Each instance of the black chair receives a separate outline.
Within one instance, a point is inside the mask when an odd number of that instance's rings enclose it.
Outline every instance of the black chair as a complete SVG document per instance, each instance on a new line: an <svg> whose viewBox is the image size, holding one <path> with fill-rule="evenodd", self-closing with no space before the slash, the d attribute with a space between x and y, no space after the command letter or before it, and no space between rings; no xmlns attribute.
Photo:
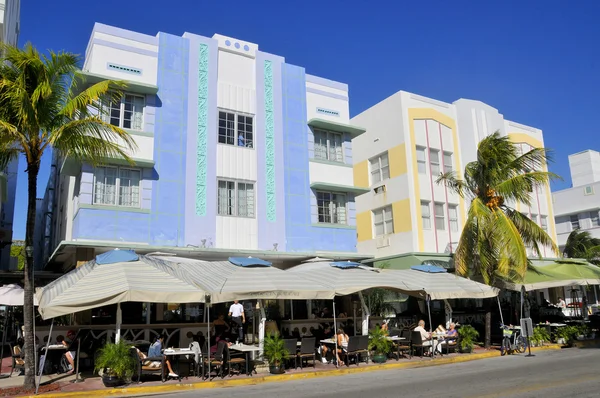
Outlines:
<svg viewBox="0 0 600 398"><path fill-rule="evenodd" d="M397 341L396 346L396 352L395 354L398 361L401 355L405 357L407 352L411 358L412 357L411 346L411 330L402 330L399 336L405 339Z"/></svg>
<svg viewBox="0 0 600 398"><path fill-rule="evenodd" d="M459 343L459 337L457 334L457 336L450 339L446 339L444 344L442 346L442 352L445 346L446 352L446 354L449 354L451 350L452 351L457 352L457 348Z"/></svg>
<svg viewBox="0 0 600 398"><path fill-rule="evenodd" d="M316 355L315 351L316 337L311 337L309 338L302 338L301 344L300 351L297 356L300 360L300 364L301 370L303 367L303 359L312 357L313 363L313 368L315 368L315 363Z"/></svg>
<svg viewBox="0 0 600 398"><path fill-rule="evenodd" d="M25 368L24 354L21 349L20 345L15 345L12 349L12 361L11 372L9 376L10 377L11 377L13 372L18 369L24 372Z"/></svg>
<svg viewBox="0 0 600 398"><path fill-rule="evenodd" d="M287 353L284 358L285 361L293 360L294 362L294 369L298 368L297 367L297 340L298 339L295 338L291 339L285 339L284 342L284 346Z"/></svg>
<svg viewBox="0 0 600 398"><path fill-rule="evenodd" d="M343 356L343 359L347 366L351 365L350 364L350 358L353 357L358 367L360 355L367 352L367 358L366 362L368 363L368 336L353 336L349 338L347 349L341 351L340 360ZM366 341L366 346L364 345Z"/></svg>
<svg viewBox="0 0 600 398"><path fill-rule="evenodd" d="M226 342L222 340L217 343L217 351L211 355L210 362L207 357L203 361L205 369L208 369L209 364L211 370L216 368L219 371L215 373L215 377L219 376L224 379L224 369L227 360L225 350ZM211 375L207 371L206 378L210 379ZM203 381L205 378L203 375Z"/></svg>
<svg viewBox="0 0 600 398"><path fill-rule="evenodd" d="M248 370L248 364L244 353L242 352L231 355L231 351L227 345L224 346L224 351L226 359L226 365L229 371L229 376L232 377L233 375L233 370L235 366L239 374L242 374L242 364L245 368L245 373L250 376L250 372Z"/></svg>
<svg viewBox="0 0 600 398"><path fill-rule="evenodd" d="M421 358L423 357L425 349L431 347L428 345L424 345L421 334L419 331L412 331L411 334L411 357L415 355L414 354L415 349L421 349Z"/></svg>

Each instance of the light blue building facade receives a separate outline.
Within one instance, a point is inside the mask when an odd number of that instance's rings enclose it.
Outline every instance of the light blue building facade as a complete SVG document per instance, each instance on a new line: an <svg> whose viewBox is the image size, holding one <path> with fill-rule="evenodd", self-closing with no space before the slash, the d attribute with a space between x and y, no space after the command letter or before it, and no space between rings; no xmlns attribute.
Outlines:
<svg viewBox="0 0 600 398"><path fill-rule="evenodd" d="M137 148L130 153L136 164L132 166L114 158L99 168L56 157L43 204L45 211L42 261L69 266L91 258L97 252L116 247L132 247L139 251L169 250L205 258L220 258L236 253L293 261L318 255L339 258L361 258L356 252L356 216L354 196L364 191L354 187L351 140L365 130L349 124L348 85L307 74L304 68L286 63L283 57L260 51L256 44L219 35L209 38L187 33L182 36L160 33L150 36L96 23L87 49L84 71L89 84L106 78L128 81L128 86L120 102L106 104L105 120L126 129L136 140Z"/></svg>

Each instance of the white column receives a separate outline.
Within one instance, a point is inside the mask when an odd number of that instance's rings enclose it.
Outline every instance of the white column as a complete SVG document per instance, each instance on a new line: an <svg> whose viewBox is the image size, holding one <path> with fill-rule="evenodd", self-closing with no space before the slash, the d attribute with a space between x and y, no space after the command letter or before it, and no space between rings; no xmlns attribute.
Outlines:
<svg viewBox="0 0 600 398"><path fill-rule="evenodd" d="M264 350L265 325L266 321L266 316L262 300L258 300L258 302L260 309L260 313L259 334L259 356L261 356L262 357Z"/></svg>
<svg viewBox="0 0 600 398"><path fill-rule="evenodd" d="M362 325L361 334L364 336L368 335L369 327L369 321L370 311L365 302L362 292L358 292L359 297L360 299L362 310Z"/></svg>
<svg viewBox="0 0 600 398"><path fill-rule="evenodd" d="M120 303L117 304L116 323L116 328L115 343L117 343L120 341L121 335L122 316L122 312L121 308Z"/></svg>

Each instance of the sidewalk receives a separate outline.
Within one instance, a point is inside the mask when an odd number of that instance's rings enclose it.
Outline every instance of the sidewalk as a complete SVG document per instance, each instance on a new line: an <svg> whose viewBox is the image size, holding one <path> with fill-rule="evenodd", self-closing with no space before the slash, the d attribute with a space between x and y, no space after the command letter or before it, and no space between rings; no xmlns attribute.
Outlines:
<svg viewBox="0 0 600 398"><path fill-rule="evenodd" d="M125 387L111 389L104 387L100 378L91 374L83 374L84 381L80 383L70 383L75 379L75 375L51 375L55 378L46 376L42 381L51 382L52 390L47 392L40 386L40 396L47 397L85 397L146 395L195 390L209 388L219 388L303 379L307 379L319 377L330 377L361 372L435 366L446 364L476 360L500 356L499 351L493 348L490 350L478 349L472 354L454 354L446 355L434 359L415 357L411 359L402 358L398 361L393 359L384 364L362 363L358 366L354 365L337 369L331 365L324 364L317 362L314 369L310 361L310 366L303 369L287 370L285 374L279 375L272 375L265 369L263 373L252 376L236 376L210 381L202 381L196 377L185 378L180 382L176 380L170 380L164 383L160 379L147 376L143 378L144 382L140 384L135 383ZM0 379L0 396L6 396L3 389L23 385L23 376L14 376L8 379ZM532 351L555 349L561 349L560 345L550 345L543 347L533 348ZM4 373L9 368L3 363Z"/></svg>

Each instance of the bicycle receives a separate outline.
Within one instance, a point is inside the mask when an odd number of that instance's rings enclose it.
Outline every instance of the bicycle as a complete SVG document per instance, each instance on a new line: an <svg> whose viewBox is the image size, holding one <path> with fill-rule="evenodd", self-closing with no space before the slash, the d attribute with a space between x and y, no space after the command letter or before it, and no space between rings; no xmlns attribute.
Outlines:
<svg viewBox="0 0 600 398"><path fill-rule="evenodd" d="M520 327L515 327L511 326L501 325L501 329L503 330L503 337L500 350L501 356L515 352L522 353L526 352L527 346L527 341L524 336L520 335Z"/></svg>

